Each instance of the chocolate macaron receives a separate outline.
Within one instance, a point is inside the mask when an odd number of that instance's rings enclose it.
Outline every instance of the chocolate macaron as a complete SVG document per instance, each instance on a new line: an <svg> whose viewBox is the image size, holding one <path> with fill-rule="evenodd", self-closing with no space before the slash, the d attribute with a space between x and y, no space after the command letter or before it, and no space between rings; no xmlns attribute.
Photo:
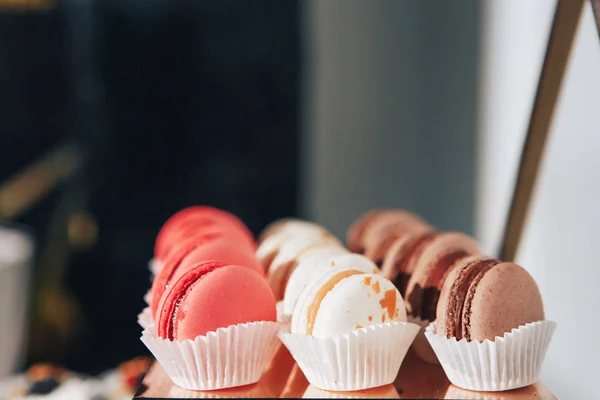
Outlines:
<svg viewBox="0 0 600 400"><path fill-rule="evenodd" d="M431 232L435 229L416 216L407 212L401 211L397 211L392 213L381 214L371 222L365 230L362 240L364 248L364 255L371 259L381 268L385 257L390 247L396 239L417 234Z"/></svg>
<svg viewBox="0 0 600 400"><path fill-rule="evenodd" d="M437 307L436 333L457 340L477 341L492 340L509 332L514 328L533 322L544 320L544 309L539 288L529 273L521 267L511 262L504 262L481 256L483 257L469 257L457 262L447 275L443 285Z"/></svg>
<svg viewBox="0 0 600 400"><path fill-rule="evenodd" d="M425 230L408 233L395 239L388 249L381 267L383 275L394 283L404 298L406 287L416 265L416 261L429 242L436 238L440 233L436 231Z"/></svg>
<svg viewBox="0 0 600 400"><path fill-rule="evenodd" d="M404 298L407 311L410 316L419 318L423 320L432 321L436 320L436 309L440 293L446 273L457 261L470 255L479 254L479 245L475 239L465 234L457 232L443 232L435 235L421 247L418 256L412 260L412 273L406 285Z"/></svg>
<svg viewBox="0 0 600 400"><path fill-rule="evenodd" d="M414 230L424 227L431 229L423 220L411 213L400 209L379 209L370 211L362 216L352 224L348 231L347 240L347 245L351 251L365 255L381 266L386 251L394 239Z"/></svg>
<svg viewBox="0 0 600 400"><path fill-rule="evenodd" d="M350 251L354 253L358 253L362 254L364 251L364 249L362 241L365 230L372 220L380 214L391 211L386 209L375 209L365 213L358 218L352 223L347 232L346 241L347 246Z"/></svg>

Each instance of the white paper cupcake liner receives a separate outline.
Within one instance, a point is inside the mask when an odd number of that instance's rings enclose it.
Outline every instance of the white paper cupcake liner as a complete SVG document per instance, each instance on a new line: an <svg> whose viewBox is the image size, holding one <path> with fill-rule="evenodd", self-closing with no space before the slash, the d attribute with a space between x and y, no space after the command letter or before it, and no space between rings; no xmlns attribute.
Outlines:
<svg viewBox="0 0 600 400"><path fill-rule="evenodd" d="M276 306L277 316L277 321L284 325L288 325L291 321L291 315L286 315L284 312L284 304L283 300L278 302L277 302Z"/></svg>
<svg viewBox="0 0 600 400"><path fill-rule="evenodd" d="M151 330L154 334L155 332L155 324L150 311L149 307L145 307L139 315L137 320L139 325L144 329L142 330Z"/></svg>
<svg viewBox="0 0 600 400"><path fill-rule="evenodd" d="M515 329L501 337L496 337L494 341L487 340L481 343L477 341L468 342L464 339L457 341L455 337L449 339L445 336L435 334L435 321L426 328L425 334L437 356L450 382L456 386L469 390L484 391L502 391L515 389L533 384L537 381L551 339L556 327L556 322L546 320L527 324Z"/></svg>
<svg viewBox="0 0 600 400"><path fill-rule="evenodd" d="M226 328L220 328L215 332L210 332L205 336L199 336L193 340L187 340L180 342L159 338L148 330L143 331L141 339L163 368L175 385L190 390L214 390L240 386L257 382L279 344L276 337L282 325L274 322L254 322L244 324L233 325Z"/></svg>
<svg viewBox="0 0 600 400"><path fill-rule="evenodd" d="M147 305L150 305L151 301L151 290L148 290L145 294L143 298Z"/></svg>
<svg viewBox="0 0 600 400"><path fill-rule="evenodd" d="M152 275L151 279L159 273L163 265L163 262L154 258L153 258L148 262L148 267Z"/></svg>
<svg viewBox="0 0 600 400"><path fill-rule="evenodd" d="M439 361L424 333L426 328L430 324L430 320L424 320L418 317L408 316L407 318L408 322L413 323L417 325L421 328L412 344L412 348L417 356L422 360L430 364L439 365Z"/></svg>
<svg viewBox="0 0 600 400"><path fill-rule="evenodd" d="M338 391L349 391L366 389L390 384L395 380L402 362L411 344L419 330L419 326L410 323L400 322L392 322L361 328L345 334L327 338L318 338L307 335L282 332L278 335L294 358L310 383L320 389Z"/></svg>

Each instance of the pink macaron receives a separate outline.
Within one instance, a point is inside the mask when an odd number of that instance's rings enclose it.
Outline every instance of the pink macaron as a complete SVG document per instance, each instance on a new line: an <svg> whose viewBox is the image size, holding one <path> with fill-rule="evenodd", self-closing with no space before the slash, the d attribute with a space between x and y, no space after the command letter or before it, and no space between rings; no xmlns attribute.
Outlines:
<svg viewBox="0 0 600 400"><path fill-rule="evenodd" d="M160 338L178 341L197 338L215 330L237 324L261 321L276 322L276 307L274 297L265 279L251 269L241 266L230 265L222 262L203 262L195 265L179 278L162 296L157 321L157 331Z"/></svg>

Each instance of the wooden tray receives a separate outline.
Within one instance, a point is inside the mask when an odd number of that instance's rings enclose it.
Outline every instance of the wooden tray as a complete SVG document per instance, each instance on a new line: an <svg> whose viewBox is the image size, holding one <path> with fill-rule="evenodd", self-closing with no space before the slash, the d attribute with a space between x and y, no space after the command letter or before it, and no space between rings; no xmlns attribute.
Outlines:
<svg viewBox="0 0 600 400"><path fill-rule="evenodd" d="M183 399L206 398L327 398L393 398L459 399L512 400L531 399L549 400L557 398L541 382L524 388L506 392L476 392L460 389L450 384L441 366L426 364L409 352L403 363L395 383L381 387L357 392L330 392L318 389L310 385L283 345L276 354L260 381L253 385L216 391L208 391L202 392L185 390L174 385L159 364L155 362L146 375L134 399Z"/></svg>

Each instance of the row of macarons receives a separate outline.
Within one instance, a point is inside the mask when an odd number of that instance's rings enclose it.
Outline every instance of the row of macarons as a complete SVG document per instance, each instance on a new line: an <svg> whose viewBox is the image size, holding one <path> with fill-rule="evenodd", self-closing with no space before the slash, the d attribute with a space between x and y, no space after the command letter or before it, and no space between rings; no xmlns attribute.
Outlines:
<svg viewBox="0 0 600 400"><path fill-rule="evenodd" d="M513 328L535 335L544 331L547 338L538 345L546 346L554 327L549 321L543 321L543 308L537 287L525 270L511 263L503 263L480 255L476 240L459 233L438 232L412 214L398 210L376 210L358 219L349 229L346 248L324 228L311 222L289 219L277 221L266 228L256 242L243 223L231 214L208 207L192 207L176 214L165 223L157 238L152 268L156 273L150 294L150 309L146 311L145 333L142 339L159 359L173 359L173 344L187 339L195 341L217 336L215 332L235 331L232 327L249 323L263 334L269 323L291 321L290 334L267 329L270 334L278 333L312 384L325 389L348 390L389 383L394 378L407 350L420 328L405 320L420 323L437 320L437 328L427 336L443 365L454 384L472 389L499 390L522 386L536 380L537 368L528 368L529 376L482 377L474 382L465 365L444 362L443 358L458 359L454 350L447 351L446 340L477 345L500 336L510 343ZM199 383L201 373L188 367L192 376L182 380L181 368L173 372L175 384L193 389L214 388L224 383ZM350 365L374 365L386 365L374 371L349 374ZM477 357L479 346L462 346L461 351ZM180 358L190 366L190 355L178 348ZM530 363L540 364L545 352L544 347ZM355 349L371 348L359 361ZM277 318L273 305L275 300L281 301ZM317 365L339 365L341 369L321 368ZM387 364L376 359L387 354ZM246 329L246 338L255 334ZM421 334L426 350L430 348Z"/></svg>

